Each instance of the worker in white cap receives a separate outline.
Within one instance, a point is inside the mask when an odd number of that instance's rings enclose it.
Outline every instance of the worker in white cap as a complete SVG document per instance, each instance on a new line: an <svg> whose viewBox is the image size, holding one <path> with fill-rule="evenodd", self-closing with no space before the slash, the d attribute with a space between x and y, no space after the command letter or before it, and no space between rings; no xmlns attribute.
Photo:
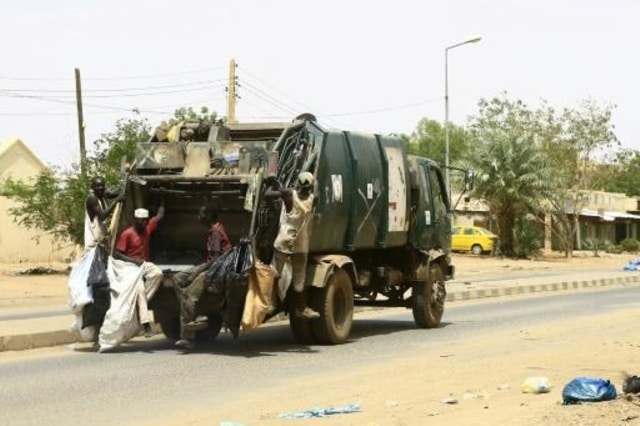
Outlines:
<svg viewBox="0 0 640 426"><path fill-rule="evenodd" d="M163 278L162 270L150 261L149 239L157 228L159 221L164 217L164 207L160 206L155 216L149 219L149 211L143 207L134 210L134 225L125 229L121 234L115 247L114 258L134 263L142 267L143 271L140 280L136 283L139 319L146 337L152 337L151 320L148 309L147 302L155 293L160 286Z"/></svg>
<svg viewBox="0 0 640 426"><path fill-rule="evenodd" d="M293 290L290 294L292 298L292 309L295 316L301 318L312 319L320 317L319 313L308 307L304 296L306 269L309 246L309 223L313 214L314 198L313 190L314 186L314 175L309 172L303 172L298 175L295 188L269 189L265 192L265 197L271 197L280 196L283 202L280 218L280 224L278 233L274 242L274 254L272 264L279 277L278 290L281 300L285 296L290 285ZM290 283L286 274L282 273L285 267L291 270Z"/></svg>

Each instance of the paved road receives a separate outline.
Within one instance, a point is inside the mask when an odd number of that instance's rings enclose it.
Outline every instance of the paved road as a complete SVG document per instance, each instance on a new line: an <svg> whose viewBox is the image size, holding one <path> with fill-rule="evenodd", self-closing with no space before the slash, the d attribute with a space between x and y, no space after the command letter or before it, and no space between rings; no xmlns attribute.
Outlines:
<svg viewBox="0 0 640 426"><path fill-rule="evenodd" d="M80 350L74 351L58 348L46 350L43 355L10 360L0 357L0 424L23 425L43 424L64 425L90 420L92 426L119 424L157 424L168 417L183 414L186 422L191 412L214 412L216 405L242 401L243 395L259 386L270 388L288 378L311 379L316 375L351 371L362 366L392 363L400 357L416 355L428 344L431 353L445 353L452 342L493 332L522 329L528 325L557 324L568 318L589 317L592 313L637 308L640 292L639 285L575 293L558 293L545 297L542 304L539 298L486 299L481 302L450 304L441 328L430 330L415 329L410 310L390 309L358 315L355 322L351 342L336 346L296 346L286 325L264 327L235 341L227 335L193 353L185 355L175 350L169 342L159 337L149 340L137 339L115 353L101 354Z"/></svg>

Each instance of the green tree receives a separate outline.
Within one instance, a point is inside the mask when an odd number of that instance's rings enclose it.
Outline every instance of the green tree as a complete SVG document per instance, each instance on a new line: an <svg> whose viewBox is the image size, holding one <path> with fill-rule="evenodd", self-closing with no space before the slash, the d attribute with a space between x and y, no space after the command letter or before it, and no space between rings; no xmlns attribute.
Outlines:
<svg viewBox="0 0 640 426"><path fill-rule="evenodd" d="M444 165L445 163L446 146L445 141L445 127L435 120L423 118L418 124L414 132L407 139L409 153L429 158L434 160ZM463 159L468 147L468 138L467 131L462 127L449 122L449 157L451 165L455 165Z"/></svg>
<svg viewBox="0 0 640 426"><path fill-rule="evenodd" d="M9 209L9 213L17 223L28 229L38 229L53 236L54 240L59 243L66 240L76 244L82 244L84 235L84 204L90 185L91 177L102 174L111 186L119 185L121 157L133 160L135 153L135 143L149 139L150 127L145 119L132 118L118 120L115 125L115 130L104 134L94 142L94 149L86 156L87 174L82 174L77 163L68 168L56 168L46 169L30 181L6 180L2 186L2 194L18 202L17 206Z"/></svg>
<svg viewBox="0 0 640 426"><path fill-rule="evenodd" d="M578 229L579 214L589 201L585 189L601 189L607 178L606 174L595 172L599 169L603 170L600 162L608 160L607 155L620 145L611 122L614 106L598 103L593 100L585 100L575 109L564 109L560 114L548 108L547 131L543 146L550 164L555 171L553 178L554 190L550 192L544 205L547 214L551 216L553 225L551 229L563 247L566 256L571 257ZM577 244L581 244L580 237Z"/></svg>
<svg viewBox="0 0 640 426"><path fill-rule="evenodd" d="M10 179L3 183L1 190L2 194L16 200L19 204L8 211L15 221L28 229L35 228L50 234L59 242L65 240L82 245L84 236L84 204L90 185L90 181L93 176L100 175L104 176L110 188L119 187L122 179L121 163L123 158L129 162L134 160L137 143L151 140L151 126L147 120L136 116L117 120L113 131L102 134L93 144L93 149L86 155L86 174L82 174L77 163L68 168L52 168L42 172L32 180L27 182ZM210 125L216 121L217 114L203 107L198 111L191 107L178 109L169 121L171 125L187 120L198 120L205 125Z"/></svg>
<svg viewBox="0 0 640 426"><path fill-rule="evenodd" d="M625 149L617 153L612 163L602 164L591 172L598 176L598 181L602 183L600 188L595 188L611 192L623 193L629 196L640 196L640 151L631 149Z"/></svg>
<svg viewBox="0 0 640 426"><path fill-rule="evenodd" d="M489 101L481 100L479 104L479 114L473 118L470 127L478 140L479 150L473 153L477 169L483 178L498 181L488 184L480 178L478 192L484 195L499 217L499 225L505 226L508 234L517 227L510 217L527 217L548 227L562 245L567 256L571 255L578 227L578 215L588 200L585 189L602 187L602 175L593 172L594 164L619 144L611 121L613 106L602 105L592 100L583 101L578 108L557 111L544 101L539 109L530 109L521 100L514 101L508 100L506 93ZM511 236L501 233L502 243ZM507 254L511 249L507 241Z"/></svg>
<svg viewBox="0 0 640 426"><path fill-rule="evenodd" d="M491 212L496 215L501 250L504 255L513 256L517 254L515 241L518 221L524 218L535 217L535 213L540 210L540 204L549 192L552 172L547 163L545 155L536 143L536 125L535 114L521 101L509 101L505 95L501 98L497 97L490 100L482 99L479 103L479 114L471 119L470 127L473 137L473 154L470 159L477 174L475 194L486 201Z"/></svg>

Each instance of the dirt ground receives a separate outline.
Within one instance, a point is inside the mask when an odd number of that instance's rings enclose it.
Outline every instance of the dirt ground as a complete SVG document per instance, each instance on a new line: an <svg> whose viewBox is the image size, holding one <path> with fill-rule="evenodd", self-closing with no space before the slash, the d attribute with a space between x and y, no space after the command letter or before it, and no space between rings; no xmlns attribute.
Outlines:
<svg viewBox="0 0 640 426"><path fill-rule="evenodd" d="M610 379L622 396L623 370L639 375L640 339L637 332L638 314L627 311L552 326L535 327L510 333L497 333L433 348L426 344L422 355L369 366L346 373L292 379L278 387L260 391L217 407L210 407L207 413L188 413L160 424L219 424L224 420L246 425L318 424L329 425L572 425L640 425L640 398L620 396L612 401L565 406L561 404L563 386L575 377L586 376ZM316 407L340 407L350 403L359 403L361 413L339 414L320 419L286 420L279 417L282 413L307 410ZM521 391L521 385L527 377L546 376L551 384L551 392L542 394L526 394Z"/></svg>

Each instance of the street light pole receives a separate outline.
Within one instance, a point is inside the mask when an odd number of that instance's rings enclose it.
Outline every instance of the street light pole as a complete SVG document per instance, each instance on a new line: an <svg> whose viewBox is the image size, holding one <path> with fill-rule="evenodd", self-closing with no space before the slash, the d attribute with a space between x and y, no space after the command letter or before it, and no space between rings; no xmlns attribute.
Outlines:
<svg viewBox="0 0 640 426"><path fill-rule="evenodd" d="M452 49L463 45L480 42L481 37L477 37L446 47L444 52L445 54L445 124L444 122L445 130L445 173L448 198L451 199L450 171L449 169L450 163L449 128L449 106L448 83L448 52Z"/></svg>

